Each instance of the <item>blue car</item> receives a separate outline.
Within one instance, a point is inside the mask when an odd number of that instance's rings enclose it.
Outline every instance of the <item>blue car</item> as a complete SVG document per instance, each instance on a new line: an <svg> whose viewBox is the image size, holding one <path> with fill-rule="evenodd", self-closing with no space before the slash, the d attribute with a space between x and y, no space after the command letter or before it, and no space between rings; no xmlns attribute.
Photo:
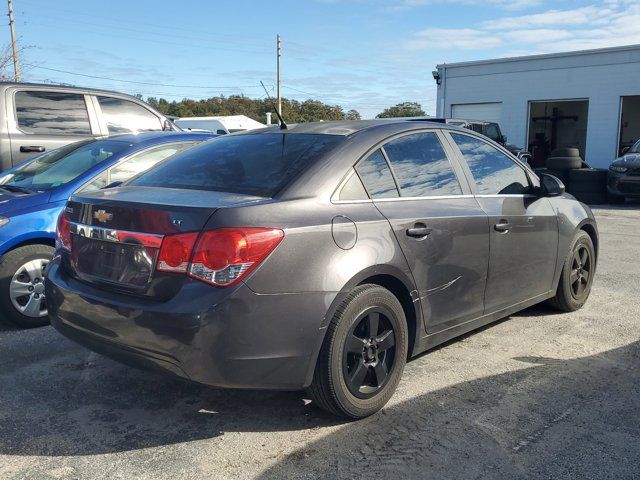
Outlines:
<svg viewBox="0 0 640 480"><path fill-rule="evenodd" d="M68 197L74 193L95 191L127 180L172 155L215 136L211 134L176 132L155 132L139 134L129 134L82 141L45 153L0 174L0 314L6 320L23 327L34 327L48 323L47 311L42 274L54 253L56 223Z"/></svg>

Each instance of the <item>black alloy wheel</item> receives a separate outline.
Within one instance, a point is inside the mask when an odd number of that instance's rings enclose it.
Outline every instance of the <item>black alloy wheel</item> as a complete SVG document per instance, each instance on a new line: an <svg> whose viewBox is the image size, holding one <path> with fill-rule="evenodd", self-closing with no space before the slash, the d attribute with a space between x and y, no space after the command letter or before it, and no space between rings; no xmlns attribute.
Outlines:
<svg viewBox="0 0 640 480"><path fill-rule="evenodd" d="M343 375L349 391L358 398L366 399L375 395L387 382L394 365L396 344L394 328L387 315L382 309L375 307L362 313L354 323L349 333L344 346L343 361Z"/></svg>

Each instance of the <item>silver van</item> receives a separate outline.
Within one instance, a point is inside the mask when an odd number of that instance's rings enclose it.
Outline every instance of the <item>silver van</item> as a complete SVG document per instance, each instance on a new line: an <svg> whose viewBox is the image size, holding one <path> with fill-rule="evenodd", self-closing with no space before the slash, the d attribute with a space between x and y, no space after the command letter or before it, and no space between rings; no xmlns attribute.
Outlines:
<svg viewBox="0 0 640 480"><path fill-rule="evenodd" d="M127 95L109 91L55 85L22 83L0 82L0 171L7 170L40 153L83 139L121 133L132 133L144 131L179 130L164 116L137 98Z"/></svg>

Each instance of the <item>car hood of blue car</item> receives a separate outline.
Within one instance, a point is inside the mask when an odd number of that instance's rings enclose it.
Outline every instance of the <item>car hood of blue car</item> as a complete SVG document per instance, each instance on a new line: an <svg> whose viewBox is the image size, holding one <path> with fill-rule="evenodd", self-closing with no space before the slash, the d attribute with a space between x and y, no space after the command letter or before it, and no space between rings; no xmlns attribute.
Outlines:
<svg viewBox="0 0 640 480"><path fill-rule="evenodd" d="M47 204L49 201L51 193L47 191L43 192L37 192L29 194L5 191L0 186L0 215L8 217L23 210L31 208L35 206Z"/></svg>
<svg viewBox="0 0 640 480"><path fill-rule="evenodd" d="M640 154L636 153L630 153L616 159L612 164L613 166L624 167L631 169L635 169L640 168Z"/></svg>

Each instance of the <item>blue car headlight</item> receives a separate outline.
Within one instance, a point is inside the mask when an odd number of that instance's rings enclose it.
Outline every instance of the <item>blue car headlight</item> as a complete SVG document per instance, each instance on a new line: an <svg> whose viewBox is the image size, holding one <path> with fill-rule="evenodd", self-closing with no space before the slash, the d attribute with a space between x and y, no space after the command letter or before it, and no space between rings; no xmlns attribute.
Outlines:
<svg viewBox="0 0 640 480"><path fill-rule="evenodd" d="M623 166L619 166L611 165L609 168L611 171L619 173L625 173L628 169L628 168Z"/></svg>
<svg viewBox="0 0 640 480"><path fill-rule="evenodd" d="M0 227L2 227L9 223L10 219L6 217L0 216Z"/></svg>

